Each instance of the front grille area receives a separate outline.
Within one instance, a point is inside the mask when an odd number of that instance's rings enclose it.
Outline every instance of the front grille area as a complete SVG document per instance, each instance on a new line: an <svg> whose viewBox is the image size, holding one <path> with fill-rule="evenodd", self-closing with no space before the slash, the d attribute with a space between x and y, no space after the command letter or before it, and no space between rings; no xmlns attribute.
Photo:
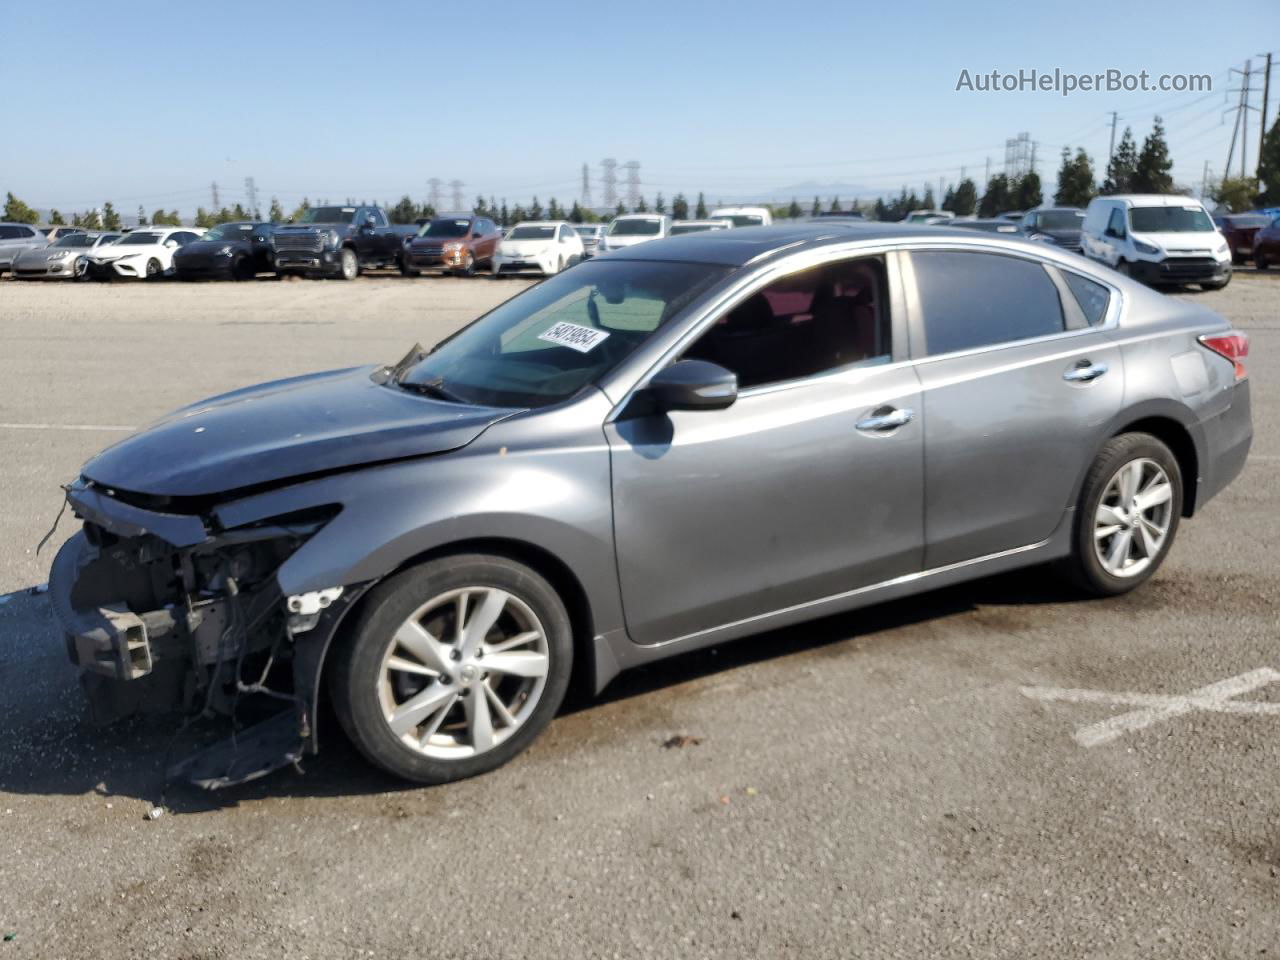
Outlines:
<svg viewBox="0 0 1280 960"><path fill-rule="evenodd" d="M323 250L324 242L323 237L316 233L277 233L274 238L274 243L277 250L288 251L296 251L318 253Z"/></svg>
<svg viewBox="0 0 1280 960"><path fill-rule="evenodd" d="M1217 263L1213 258L1203 257L1185 257L1183 258L1172 258L1165 261L1160 265L1160 272L1162 276L1172 278L1211 278L1217 270Z"/></svg>
<svg viewBox="0 0 1280 960"><path fill-rule="evenodd" d="M417 257L440 257L443 253L443 245L438 243L436 244L414 244L411 248L413 255Z"/></svg>

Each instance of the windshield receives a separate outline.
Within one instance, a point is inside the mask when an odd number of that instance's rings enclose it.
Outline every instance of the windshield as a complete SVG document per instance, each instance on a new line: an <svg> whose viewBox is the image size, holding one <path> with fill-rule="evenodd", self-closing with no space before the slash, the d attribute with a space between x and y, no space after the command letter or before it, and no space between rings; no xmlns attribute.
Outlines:
<svg viewBox="0 0 1280 960"><path fill-rule="evenodd" d="M94 242L94 238L86 234L81 233L64 235L52 245L56 247L91 247Z"/></svg>
<svg viewBox="0 0 1280 960"><path fill-rule="evenodd" d="M443 343L409 370L401 382L406 388L432 392L462 402L505 407L537 407L565 400L621 363L656 330L728 272L730 268L705 264L614 261L587 261L550 278L511 299Z"/></svg>
<svg viewBox="0 0 1280 960"><path fill-rule="evenodd" d="M1081 211L1047 211L1036 214L1035 224L1037 228L1044 230L1080 230L1084 215Z"/></svg>
<svg viewBox="0 0 1280 960"><path fill-rule="evenodd" d="M118 241L118 245L153 245L161 243L162 239L162 235L157 233L145 233L133 232L128 234L122 239Z"/></svg>
<svg viewBox="0 0 1280 960"><path fill-rule="evenodd" d="M311 208L305 211L297 221L301 223L352 223L355 217L356 207L323 206Z"/></svg>
<svg viewBox="0 0 1280 960"><path fill-rule="evenodd" d="M713 218L718 219L722 219L730 221L737 227L759 226L764 224L764 219L762 215L748 214L712 214Z"/></svg>
<svg viewBox="0 0 1280 960"><path fill-rule="evenodd" d="M1199 206L1163 206L1159 207L1135 207L1130 210L1130 229L1137 233L1207 232L1216 230L1213 223L1205 211Z"/></svg>
<svg viewBox="0 0 1280 960"><path fill-rule="evenodd" d="M465 237L470 229L471 221L464 219L438 219L433 221L422 230L419 235L429 237L454 238Z"/></svg>
<svg viewBox="0 0 1280 960"><path fill-rule="evenodd" d="M661 231L661 221L657 219L617 219L610 224L608 232L609 236L658 236Z"/></svg>
<svg viewBox="0 0 1280 960"><path fill-rule="evenodd" d="M228 223L216 226L204 234L200 239L210 241L228 241L248 238L253 230L254 225L250 223Z"/></svg>
<svg viewBox="0 0 1280 960"><path fill-rule="evenodd" d="M508 233L506 239L510 240L535 239L554 239L556 227L552 226L530 226L517 226Z"/></svg>

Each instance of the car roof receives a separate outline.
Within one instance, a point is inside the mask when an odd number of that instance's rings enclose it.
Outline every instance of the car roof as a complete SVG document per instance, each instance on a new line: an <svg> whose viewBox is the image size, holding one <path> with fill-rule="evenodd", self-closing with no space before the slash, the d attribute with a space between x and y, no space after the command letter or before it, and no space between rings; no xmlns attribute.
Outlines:
<svg viewBox="0 0 1280 960"><path fill-rule="evenodd" d="M1163 206L1187 206L1191 205L1204 206L1197 198L1184 195L1156 194L1131 194L1127 195L1114 195L1096 198L1098 200L1123 202L1135 206L1154 207Z"/></svg>
<svg viewBox="0 0 1280 960"><path fill-rule="evenodd" d="M742 266L776 252L785 250L789 253L848 241L905 240L926 240L955 241L958 231L950 225L925 225L869 221L838 221L821 223L810 222L688 233L622 248L609 253L608 260L621 259L700 262L732 266Z"/></svg>

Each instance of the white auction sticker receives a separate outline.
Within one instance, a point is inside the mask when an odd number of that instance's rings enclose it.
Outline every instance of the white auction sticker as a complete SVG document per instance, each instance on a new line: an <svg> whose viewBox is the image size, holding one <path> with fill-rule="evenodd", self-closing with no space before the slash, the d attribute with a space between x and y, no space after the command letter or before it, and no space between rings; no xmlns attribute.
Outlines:
<svg viewBox="0 0 1280 960"><path fill-rule="evenodd" d="M559 322L538 336L538 339L568 347L582 353L589 352L610 336L607 332L567 322Z"/></svg>

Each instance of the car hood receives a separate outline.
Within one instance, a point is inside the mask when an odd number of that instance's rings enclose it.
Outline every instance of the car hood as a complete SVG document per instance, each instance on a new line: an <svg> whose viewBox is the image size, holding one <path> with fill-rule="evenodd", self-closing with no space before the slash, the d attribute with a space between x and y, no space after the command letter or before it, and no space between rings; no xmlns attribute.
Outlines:
<svg viewBox="0 0 1280 960"><path fill-rule="evenodd" d="M271 382L211 398L178 410L99 454L84 466L82 475L98 484L130 492L157 496L202 497L375 462L446 452L467 445L493 423L512 414L512 410L447 403L383 384L379 366L325 372Z"/></svg>
<svg viewBox="0 0 1280 960"><path fill-rule="evenodd" d="M163 244L130 244L128 245L108 245L92 249L87 255L92 259L99 260L112 260L140 255L151 255L166 250Z"/></svg>
<svg viewBox="0 0 1280 960"><path fill-rule="evenodd" d="M225 247L229 246L236 250L249 248L250 243L245 240L201 240L188 243L175 252L175 257L187 254L205 255L212 254Z"/></svg>
<svg viewBox="0 0 1280 960"><path fill-rule="evenodd" d="M1030 232L1035 233L1039 233L1050 237L1059 241L1065 240L1070 241L1077 241L1081 238L1082 232L1080 228L1075 228L1067 229L1037 229Z"/></svg>
<svg viewBox="0 0 1280 960"><path fill-rule="evenodd" d="M608 235L603 238L609 248L619 248L634 245L645 242L661 239L660 235Z"/></svg>
<svg viewBox="0 0 1280 960"><path fill-rule="evenodd" d="M1176 232L1164 232L1142 233L1135 231L1130 233L1134 239L1157 246L1165 252L1191 252L1212 253L1223 244L1224 238L1216 231Z"/></svg>
<svg viewBox="0 0 1280 960"><path fill-rule="evenodd" d="M556 247L557 243L554 239L545 240L532 239L528 240L502 241L498 251L504 256L539 256Z"/></svg>
<svg viewBox="0 0 1280 960"><path fill-rule="evenodd" d="M274 231L274 235L322 232L326 232L330 230L336 230L340 232L350 230L352 225L348 223L318 223L298 224L277 227Z"/></svg>

